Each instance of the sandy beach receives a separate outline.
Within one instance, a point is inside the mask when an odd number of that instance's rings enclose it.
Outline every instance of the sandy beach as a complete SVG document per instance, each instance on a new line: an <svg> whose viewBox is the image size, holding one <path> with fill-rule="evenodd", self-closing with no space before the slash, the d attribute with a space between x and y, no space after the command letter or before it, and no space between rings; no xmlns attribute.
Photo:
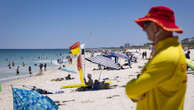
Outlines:
<svg viewBox="0 0 194 110"><path fill-rule="evenodd" d="M33 86L51 91L64 91L64 93L58 94L50 94L48 95L52 100L60 102L59 110L116 110L136 110L136 103L132 102L125 94L125 87L126 83L132 79L136 78L136 76L140 73L141 69L148 60L141 59L141 54L137 54L137 63L132 63L132 68L127 67L123 70L97 70L93 71L93 68L97 68L96 64L89 62L83 59L83 68L85 68L84 73L86 77L88 73L92 74L92 79L99 79L100 72L101 74L100 81L104 78L114 79L116 77L118 78L112 81L111 86L114 86L114 88L110 89L91 91L85 91L79 92L74 90L77 88L61 88L61 85L75 84L79 84L80 82L79 74L71 73L64 71L58 70L58 68L53 68L43 72L41 75L36 75L31 77L27 77L6 82L2 82L2 90L0 93L0 110L13 110L13 98L12 94L11 85L14 87L28 89L22 85L24 85L28 87ZM188 74L187 88L185 100L185 104L184 106L185 110L192 110L194 107L194 74ZM76 79L71 80L55 81L50 80L58 78L63 78L69 74ZM65 66L76 68L77 62L76 64L76 59L73 59L73 65L68 64ZM191 50L191 59L194 60L194 50ZM123 63L124 59L119 58L119 62ZM146 50L149 56L150 50ZM87 52L86 57L90 56Z"/></svg>

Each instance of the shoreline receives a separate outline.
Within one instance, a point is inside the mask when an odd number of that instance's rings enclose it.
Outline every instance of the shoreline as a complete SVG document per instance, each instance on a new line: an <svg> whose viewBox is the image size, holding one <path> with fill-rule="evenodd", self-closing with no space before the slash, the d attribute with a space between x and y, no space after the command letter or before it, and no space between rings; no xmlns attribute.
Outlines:
<svg viewBox="0 0 194 110"><path fill-rule="evenodd" d="M0 83L6 83L11 81L23 79L36 76L39 74L42 74L40 72L36 72L34 73L30 76L29 74L21 75L17 75L4 78L2 78L0 79ZM58 68L59 67L48 67L50 68L46 70L48 71L44 71L42 72L44 75L44 72L51 71Z"/></svg>

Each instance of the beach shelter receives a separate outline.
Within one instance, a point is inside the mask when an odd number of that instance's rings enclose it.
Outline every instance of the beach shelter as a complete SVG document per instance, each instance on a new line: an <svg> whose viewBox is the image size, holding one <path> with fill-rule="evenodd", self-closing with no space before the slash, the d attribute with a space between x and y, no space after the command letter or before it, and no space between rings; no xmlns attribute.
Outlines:
<svg viewBox="0 0 194 110"><path fill-rule="evenodd" d="M123 53L119 52L113 52L112 55L123 58L129 60L130 58L130 57Z"/></svg>
<svg viewBox="0 0 194 110"><path fill-rule="evenodd" d="M58 110L58 106L56 105L54 101L47 96L44 96L35 91L31 90L22 89L16 88L12 88L13 98L13 106L14 110Z"/></svg>
<svg viewBox="0 0 194 110"><path fill-rule="evenodd" d="M116 63L112 60L106 57L102 56L94 56L96 57L85 58L86 60L91 62L97 64L107 67L115 69L120 69L120 67L118 63Z"/></svg>
<svg viewBox="0 0 194 110"><path fill-rule="evenodd" d="M118 63L118 57L112 54L108 55L103 55L108 58L112 58L112 56L115 60L115 63Z"/></svg>
<svg viewBox="0 0 194 110"><path fill-rule="evenodd" d="M114 69L120 69L120 68L119 64L114 62L114 61L109 58L102 56L94 56L96 57L85 58L86 60L91 62L97 64L107 67ZM101 76L102 71L101 71L99 77L99 81Z"/></svg>

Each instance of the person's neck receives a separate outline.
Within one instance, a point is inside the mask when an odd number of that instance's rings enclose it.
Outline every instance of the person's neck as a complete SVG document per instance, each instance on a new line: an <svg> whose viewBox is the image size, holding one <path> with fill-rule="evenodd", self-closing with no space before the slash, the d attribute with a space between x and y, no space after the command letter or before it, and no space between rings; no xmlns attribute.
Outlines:
<svg viewBox="0 0 194 110"><path fill-rule="evenodd" d="M164 32L162 32L155 37L156 38L154 42L154 44L158 43L160 41L170 37L173 37L173 34L170 32L162 31Z"/></svg>

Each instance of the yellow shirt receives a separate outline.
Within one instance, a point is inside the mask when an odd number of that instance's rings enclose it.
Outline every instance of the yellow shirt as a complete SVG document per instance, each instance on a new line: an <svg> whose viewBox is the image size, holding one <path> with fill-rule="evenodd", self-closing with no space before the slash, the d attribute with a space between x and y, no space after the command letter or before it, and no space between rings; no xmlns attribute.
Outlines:
<svg viewBox="0 0 194 110"><path fill-rule="evenodd" d="M139 99L141 96L145 94L145 98L139 101L138 102L136 110L183 110L184 103L184 99L186 88L186 59L181 45L178 41L178 37L170 37L160 41L155 45L156 53L152 59L147 63L142 71L142 74L135 80L133 80L127 83L126 88L126 94L127 94L129 98L135 99Z"/></svg>

